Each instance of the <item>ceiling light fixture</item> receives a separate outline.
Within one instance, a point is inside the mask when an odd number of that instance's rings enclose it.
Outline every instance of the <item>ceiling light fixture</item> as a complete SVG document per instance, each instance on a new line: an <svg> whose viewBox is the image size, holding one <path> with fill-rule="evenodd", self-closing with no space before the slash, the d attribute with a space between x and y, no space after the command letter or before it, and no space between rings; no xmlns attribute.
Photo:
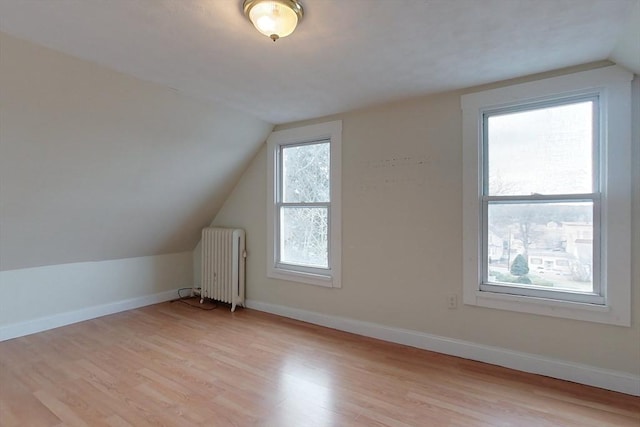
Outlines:
<svg viewBox="0 0 640 427"><path fill-rule="evenodd" d="M300 3L296 0L244 0L243 7L244 13L259 32L271 38L274 42L280 38L290 35L295 29L298 23L303 18L303 9Z"/></svg>

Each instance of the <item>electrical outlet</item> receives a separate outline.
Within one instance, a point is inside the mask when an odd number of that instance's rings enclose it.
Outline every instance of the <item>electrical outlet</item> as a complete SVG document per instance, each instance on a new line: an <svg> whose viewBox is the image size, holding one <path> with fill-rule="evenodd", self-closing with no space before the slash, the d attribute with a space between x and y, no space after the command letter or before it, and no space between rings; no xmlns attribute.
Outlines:
<svg viewBox="0 0 640 427"><path fill-rule="evenodd" d="M447 304L449 309L456 309L458 306L458 298L457 294L453 293L454 294L449 294L447 298Z"/></svg>

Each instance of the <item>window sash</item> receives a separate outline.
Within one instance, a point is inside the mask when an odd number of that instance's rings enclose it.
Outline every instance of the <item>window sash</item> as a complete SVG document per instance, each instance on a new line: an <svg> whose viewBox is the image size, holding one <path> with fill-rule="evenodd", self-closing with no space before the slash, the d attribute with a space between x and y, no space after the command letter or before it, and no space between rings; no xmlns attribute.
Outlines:
<svg viewBox="0 0 640 427"><path fill-rule="evenodd" d="M480 217L481 225L481 244L480 248L481 272L480 291L511 295L602 305L606 304L606 289L602 286L601 273L601 242L600 143L600 129L599 98L598 94L579 95L487 110L482 112L481 177ZM489 195L489 153L488 121L491 116L573 104L592 101L593 110L592 117L592 183L593 193L569 194L542 194L493 196ZM581 202L592 202L593 236L592 261L592 292L585 292L561 290L551 290L534 285L510 284L499 282L489 282L489 242L488 211L490 203L511 204L529 204L557 202Z"/></svg>
<svg viewBox="0 0 640 427"><path fill-rule="evenodd" d="M278 146L276 162L277 179L276 188L276 203L284 203L284 181L284 150L290 148L302 147L311 145L328 144L329 150L329 199L326 203L330 203L332 199L331 170L331 154L332 146L330 138L324 138L320 139L315 139L310 141L291 143L281 144ZM292 203L314 203L312 202L289 202Z"/></svg>
<svg viewBox="0 0 640 427"><path fill-rule="evenodd" d="M276 233L277 243L275 248L276 254L276 260L275 264L277 268L285 267L288 269L309 273L327 272L332 270L331 233L331 208L330 203L326 202L302 203L297 202L295 203L276 203ZM304 264L299 264L287 262L283 262L281 254L282 246L281 237L282 225L281 221L283 208L307 208L314 207L325 208L327 213L327 267L312 266Z"/></svg>
<svg viewBox="0 0 640 427"><path fill-rule="evenodd" d="M482 232L481 262L482 266L482 279L480 285L480 291L554 299L560 299L570 301L603 305L606 301L601 279L601 264L600 259L601 249L600 216L601 202L599 194L583 195L556 195L549 197L536 195L520 198L516 196L484 196L482 203ZM488 209L491 202L506 204L528 204L556 202L592 202L593 223L592 228L593 232L592 263L593 267L592 278L592 292L569 291L562 289L552 290L531 285L510 284L499 282L489 282L489 265L488 240L489 236L488 217Z"/></svg>
<svg viewBox="0 0 640 427"><path fill-rule="evenodd" d="M333 186L331 182L331 172L329 177L330 181L329 186L329 202L283 202L284 186L284 172L283 163L284 149L287 148L327 143L329 144L329 154L331 157L332 146L330 137L321 139L297 143L286 144L282 144L278 147L275 166L276 170L275 201L274 205L275 221L275 228L274 237L276 241L274 246L275 254L275 267L311 274L326 276L327 272L332 271L331 226L332 219L331 210L332 190ZM288 207L292 208L321 207L326 208L327 214L327 267L322 267L300 264L295 264L283 262L281 252L282 244L281 240L282 222L282 213L283 209Z"/></svg>
<svg viewBox="0 0 640 427"><path fill-rule="evenodd" d="M482 194L485 196L489 194L489 158L488 154L489 142L489 130L488 121L491 116L522 112L544 108L561 106L584 102L592 102L592 156L592 188L594 192L599 192L601 187L600 182L601 173L600 166L601 162L600 155L601 143L600 145L601 134L600 97L598 93L589 93L572 96L533 102L498 108L488 109L482 111L482 142L481 147L482 165Z"/></svg>

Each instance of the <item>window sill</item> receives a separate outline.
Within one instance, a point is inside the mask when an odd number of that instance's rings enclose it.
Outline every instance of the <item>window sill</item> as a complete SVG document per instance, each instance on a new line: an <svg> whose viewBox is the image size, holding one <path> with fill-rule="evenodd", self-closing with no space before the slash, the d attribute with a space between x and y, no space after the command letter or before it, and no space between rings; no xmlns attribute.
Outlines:
<svg viewBox="0 0 640 427"><path fill-rule="evenodd" d="M610 305L600 305L523 296L502 294L484 291L476 291L473 295L466 295L464 303L468 305L526 313L540 315L615 325L622 326L630 326L630 318L623 313L619 313Z"/></svg>
<svg viewBox="0 0 640 427"><path fill-rule="evenodd" d="M334 279L331 275L323 275L301 272L292 270L288 270L280 268L271 268L268 272L267 276L271 278L319 286L333 288L337 288L341 287L339 282Z"/></svg>

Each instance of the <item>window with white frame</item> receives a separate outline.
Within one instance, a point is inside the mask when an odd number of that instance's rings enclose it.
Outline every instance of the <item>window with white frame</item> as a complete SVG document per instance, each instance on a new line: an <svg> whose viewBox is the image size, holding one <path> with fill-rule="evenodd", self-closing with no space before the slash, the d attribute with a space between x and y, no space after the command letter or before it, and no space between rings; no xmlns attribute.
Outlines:
<svg viewBox="0 0 640 427"><path fill-rule="evenodd" d="M608 67L463 96L463 212L464 300L466 304L622 325L630 324L630 205L631 187L630 164L630 83L632 75L619 67Z"/></svg>
<svg viewBox="0 0 640 427"><path fill-rule="evenodd" d="M340 196L341 154L341 121L326 123L272 132L268 140L268 222L267 275L270 277L329 287L340 287L341 241Z"/></svg>

